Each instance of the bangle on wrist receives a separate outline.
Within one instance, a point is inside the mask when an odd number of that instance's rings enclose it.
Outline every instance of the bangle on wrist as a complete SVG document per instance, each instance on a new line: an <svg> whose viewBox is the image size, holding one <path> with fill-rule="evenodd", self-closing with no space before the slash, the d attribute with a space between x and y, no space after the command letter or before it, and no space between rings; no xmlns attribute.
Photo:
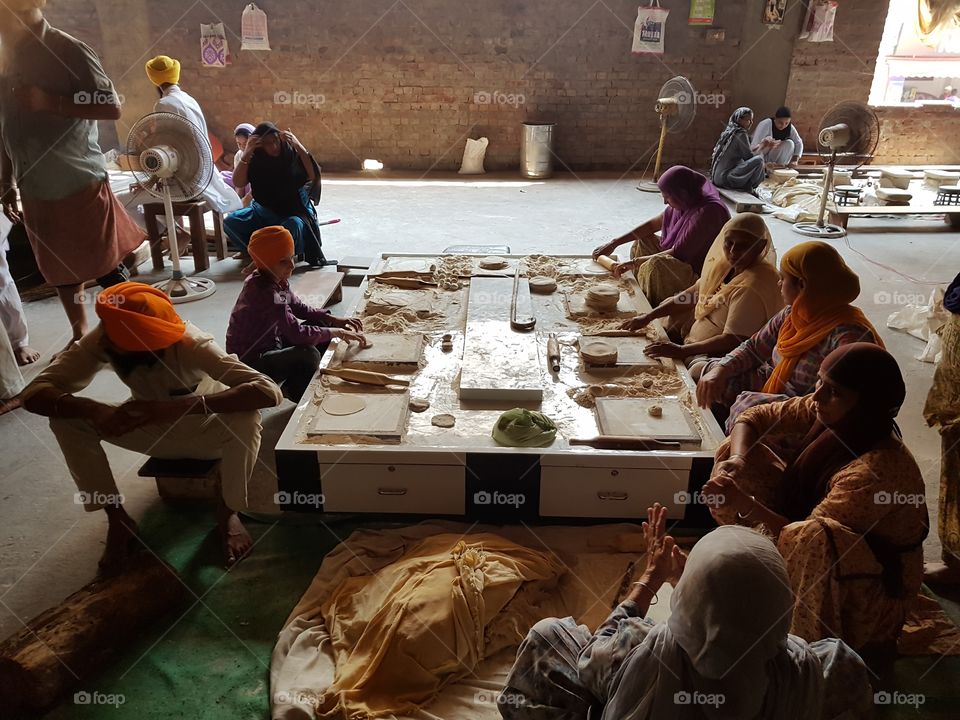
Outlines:
<svg viewBox="0 0 960 720"><path fill-rule="evenodd" d="M202 414L206 416L210 414L210 412L204 395L200 395L199 398L201 406Z"/></svg>
<svg viewBox="0 0 960 720"><path fill-rule="evenodd" d="M756 504L755 496L750 495L749 498L753 505L750 509L745 515L737 510L737 517L740 519L746 519L750 518L753 514L756 508L755 506Z"/></svg>
<svg viewBox="0 0 960 720"><path fill-rule="evenodd" d="M658 597L656 592L646 582L641 580L633 582L632 585L642 587L650 593L651 597L650 606L655 605L658 601Z"/></svg>

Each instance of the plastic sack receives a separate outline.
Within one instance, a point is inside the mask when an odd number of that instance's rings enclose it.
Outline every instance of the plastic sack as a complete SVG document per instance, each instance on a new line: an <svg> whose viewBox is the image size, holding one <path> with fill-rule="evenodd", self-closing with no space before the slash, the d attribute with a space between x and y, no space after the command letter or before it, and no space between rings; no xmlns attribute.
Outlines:
<svg viewBox="0 0 960 720"><path fill-rule="evenodd" d="M485 174L484 163L485 153L489 143L488 138L483 137L476 140L468 138L465 145L461 166L459 170L459 174Z"/></svg>
<svg viewBox="0 0 960 720"><path fill-rule="evenodd" d="M806 17L799 38L811 42L832 42L835 18L838 4L835 0L819 0L815 2L811 2L808 6Z"/></svg>
<svg viewBox="0 0 960 720"><path fill-rule="evenodd" d="M242 50L270 50L267 26L267 16L256 4L250 3L245 8L242 14Z"/></svg>
<svg viewBox="0 0 960 720"><path fill-rule="evenodd" d="M655 0L656 5L638 8L638 16L635 24L632 51L633 54L649 54L662 55L664 52L665 24L670 11L659 7L659 1Z"/></svg>
<svg viewBox="0 0 960 720"><path fill-rule="evenodd" d="M927 304L923 306L909 304L901 309L890 314L887 320L887 326L891 328L904 331L917 338L926 341L927 345L916 359L926 362L932 363L936 361L941 349L940 329L947 323L948 313L943 306L944 292L943 288L938 288L933 291Z"/></svg>
<svg viewBox="0 0 960 720"><path fill-rule="evenodd" d="M223 23L214 23L212 24L201 24L201 62L204 67L226 67L230 62L229 49Z"/></svg>
<svg viewBox="0 0 960 720"><path fill-rule="evenodd" d="M503 413L498 419L492 432L493 439L499 444L512 447L542 447L553 443L557 433L557 426L551 419L542 413L521 408L514 408Z"/></svg>

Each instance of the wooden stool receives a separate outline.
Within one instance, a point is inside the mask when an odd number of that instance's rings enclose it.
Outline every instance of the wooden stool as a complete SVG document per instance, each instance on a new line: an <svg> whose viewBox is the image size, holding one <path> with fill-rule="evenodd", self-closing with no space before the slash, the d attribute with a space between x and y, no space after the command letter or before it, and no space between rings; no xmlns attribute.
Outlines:
<svg viewBox="0 0 960 720"><path fill-rule="evenodd" d="M858 186L848 185L839 185L834 187L834 201L838 206L859 205L861 190Z"/></svg>
<svg viewBox="0 0 960 720"><path fill-rule="evenodd" d="M937 196L934 201L934 205L941 206L947 206L960 205L960 185L940 185Z"/></svg>
<svg viewBox="0 0 960 720"><path fill-rule="evenodd" d="M954 186L960 183L960 172L956 172L935 170L924 170L924 183L933 188L938 188L944 185Z"/></svg>
<svg viewBox="0 0 960 720"><path fill-rule="evenodd" d="M915 178L914 173L906 170L891 168L881 169L880 187L894 187L900 189L907 190L911 181Z"/></svg>
<svg viewBox="0 0 960 720"><path fill-rule="evenodd" d="M207 247L207 238L204 221L204 213L213 212L214 238L215 249L217 260L223 260L226 256L226 245L224 237L221 213L210 208L203 199L183 202L172 203L174 219L185 217L189 218L192 254L194 259L196 273L210 268ZM163 203L146 203L143 207L154 270L160 270L164 267L157 216L165 216L165 211ZM168 228L168 233L175 230Z"/></svg>
<svg viewBox="0 0 960 720"><path fill-rule="evenodd" d="M909 191L902 190L894 188L882 188L878 187L876 190L876 197L886 206L902 206L909 205L912 195Z"/></svg>
<svg viewBox="0 0 960 720"><path fill-rule="evenodd" d="M166 502L175 505L209 505L217 502L221 496L219 470L220 460L180 459L168 459L150 458L138 471L139 477L154 477L160 497Z"/></svg>

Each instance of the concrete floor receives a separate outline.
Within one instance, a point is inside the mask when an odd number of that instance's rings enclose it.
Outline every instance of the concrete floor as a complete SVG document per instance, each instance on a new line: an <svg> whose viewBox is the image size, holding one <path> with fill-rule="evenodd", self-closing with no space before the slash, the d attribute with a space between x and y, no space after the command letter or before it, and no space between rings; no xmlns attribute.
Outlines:
<svg viewBox="0 0 960 720"><path fill-rule="evenodd" d="M604 174L560 176L545 182L525 181L512 174L471 179L451 174L432 174L425 181L413 174L382 182L356 176L325 176L320 218L342 217L342 223L324 229L324 247L327 257L374 256L382 252L437 252L452 244L508 244L514 253L587 253L603 241L627 231L662 208L660 196L636 191L636 178ZM106 525L103 514L86 514L73 500L74 487L45 419L20 410L0 417L0 455L5 459L0 474L0 639L17 630L27 620L87 583L95 573ZM929 295L936 285L946 286L960 267L960 235L936 220L854 220L852 234L835 244L862 281L859 305L881 332L889 350L898 358L908 385L908 398L899 418L904 437L923 470L932 520L935 524L939 465L938 433L926 427L921 412L934 367L914 359L925 343L885 327L898 295ZM217 282L217 293L201 302L178 306L184 317L223 340L229 313L241 284L238 262L226 259L206 273ZM26 305L32 345L44 354L42 360L26 372L29 380L68 339L65 318L55 298ZM136 477L142 457L112 448L109 453L119 485L135 518L159 500L152 482ZM254 480L258 497L273 496L271 446L293 410L287 403L265 414L264 468ZM116 377L104 372L90 388L89 395L119 402L127 396ZM779 254L803 239L781 221L768 219ZM925 547L928 559L938 558L939 546L934 532ZM356 298L356 291L347 290L344 305ZM896 270L873 265L868 258Z"/></svg>

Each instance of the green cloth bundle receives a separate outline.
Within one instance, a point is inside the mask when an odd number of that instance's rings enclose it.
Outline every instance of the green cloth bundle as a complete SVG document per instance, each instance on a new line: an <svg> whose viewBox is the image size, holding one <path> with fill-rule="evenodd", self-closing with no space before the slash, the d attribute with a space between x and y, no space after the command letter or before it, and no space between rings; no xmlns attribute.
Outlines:
<svg viewBox="0 0 960 720"><path fill-rule="evenodd" d="M514 408L503 413L498 419L492 431L492 437L498 444L514 447L540 447L552 444L556 438L557 426L550 418L542 413L521 408Z"/></svg>

